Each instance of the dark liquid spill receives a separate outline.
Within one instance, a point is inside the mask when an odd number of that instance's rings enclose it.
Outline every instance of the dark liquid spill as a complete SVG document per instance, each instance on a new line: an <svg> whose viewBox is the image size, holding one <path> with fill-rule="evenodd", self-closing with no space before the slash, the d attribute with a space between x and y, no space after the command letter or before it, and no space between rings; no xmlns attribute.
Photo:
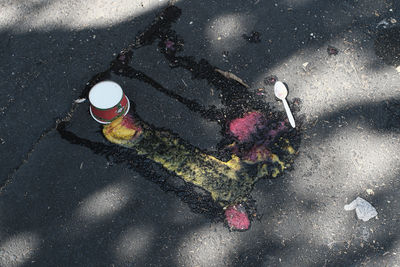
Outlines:
<svg viewBox="0 0 400 267"><path fill-rule="evenodd" d="M57 129L62 138L73 144L81 145L93 151L94 153L105 156L108 161L117 164L126 164L144 177L159 185L162 190L166 192L173 192L185 203L186 203L193 212L202 214L211 219L218 221L222 221L223 217L223 211L221 207L213 201L209 193L193 185L182 180L166 170L158 164L142 156L137 155L133 150L115 145L109 145L99 142L95 142L78 136L67 129L68 122L62 122L58 125Z"/></svg>
<svg viewBox="0 0 400 267"><path fill-rule="evenodd" d="M221 133L224 138L218 146L219 150L215 156L222 160L230 159L232 153L223 149L234 140L228 133L228 123L233 119L241 117L248 112L256 110L265 114L268 120L264 128L275 128L279 122L285 119L284 113L273 112L263 98L251 92L236 80L230 79L217 72L216 68L203 59L198 62L192 56L177 56L183 49L184 40L177 35L175 31L171 29L172 24L180 17L181 10L174 6L170 6L161 12L145 31L137 35L134 43L120 53L111 63L109 69L96 75L89 81L81 94L81 98L87 98L88 93L92 86L101 81L109 79L111 72L124 77L139 80L150 85L167 96L175 99L186 106L192 111L197 113L207 120L219 122L221 129ZM124 148L117 145L109 145L82 138L66 129L68 122L61 122L57 128L61 137L73 144L77 144L91 149L94 153L102 155L116 163L126 163L132 168L148 179L160 185L161 189L167 192L173 192L196 213L201 213L214 220L221 220L224 212L219 204L215 203L208 192L192 184L185 182L174 174L166 170L160 165L136 154L133 150ZM152 44L158 39L160 51L169 62L171 68L181 68L191 73L193 79L202 79L213 85L219 92L219 96L224 108L219 110L214 106L206 108L197 102L183 97L166 88L149 76L129 65L135 49ZM300 144L300 135L296 129L290 129L286 132L270 138L271 152L277 154L282 153L281 146L283 146L282 135L290 141L296 151ZM242 144L238 150L247 150L259 140L265 141L265 135L252 136L253 142ZM249 213L255 213L254 201L249 197L249 201L245 205ZM131 109L134 114L134 103L131 103Z"/></svg>

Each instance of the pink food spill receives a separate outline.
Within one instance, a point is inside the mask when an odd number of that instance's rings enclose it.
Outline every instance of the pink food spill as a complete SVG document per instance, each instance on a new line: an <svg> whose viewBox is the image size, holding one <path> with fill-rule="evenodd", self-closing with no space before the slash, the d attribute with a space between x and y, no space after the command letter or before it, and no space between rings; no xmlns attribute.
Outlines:
<svg viewBox="0 0 400 267"><path fill-rule="evenodd" d="M130 129L134 129L136 128L134 124L134 120L132 116L130 114L123 116L123 118L121 124L123 126Z"/></svg>
<svg viewBox="0 0 400 267"><path fill-rule="evenodd" d="M255 145L248 151L244 152L243 156L242 157L243 160L253 162L253 163L258 162L266 161L269 157L271 153L270 152L268 148L263 144L261 145Z"/></svg>
<svg viewBox="0 0 400 267"><path fill-rule="evenodd" d="M279 123L276 129L271 130L268 132L268 136L272 136L270 137L274 138L281 132L287 130L287 126L285 126L285 122L283 121Z"/></svg>
<svg viewBox="0 0 400 267"><path fill-rule="evenodd" d="M248 217L244 207L242 205L238 204L239 205L233 205L228 207L225 211L225 217L229 227L234 230L247 230L250 226L250 221Z"/></svg>
<svg viewBox="0 0 400 267"><path fill-rule="evenodd" d="M174 46L175 44L173 41L169 40L168 39L165 43L167 49L175 50Z"/></svg>
<svg viewBox="0 0 400 267"><path fill-rule="evenodd" d="M257 130L258 126L261 126L264 120L264 116L261 113L257 112L251 112L246 114L245 114L243 118L238 118L231 121L229 125L229 129L230 133L234 136L241 142L245 142L250 140L251 135L255 133Z"/></svg>
<svg viewBox="0 0 400 267"><path fill-rule="evenodd" d="M122 126L126 128L131 129L136 131L133 137L132 136L132 140L137 139L141 134L143 130L142 129L139 125L136 124L134 118L129 114L124 116L123 117L121 123Z"/></svg>

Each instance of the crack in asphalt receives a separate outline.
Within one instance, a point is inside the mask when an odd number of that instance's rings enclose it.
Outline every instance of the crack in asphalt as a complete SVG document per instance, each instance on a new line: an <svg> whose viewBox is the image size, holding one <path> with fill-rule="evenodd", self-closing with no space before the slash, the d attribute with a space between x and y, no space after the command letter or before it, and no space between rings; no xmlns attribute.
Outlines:
<svg viewBox="0 0 400 267"><path fill-rule="evenodd" d="M8 185L11 184L16 175L16 174L19 170L23 166L27 163L28 163L29 159L34 152L36 147L38 146L41 141L53 131L57 129L58 126L61 122L68 121L72 118L74 112L79 104L77 103L73 103L72 106L66 115L63 117L56 119L55 123L53 126L46 128L48 129L43 130L38 139L34 142L29 150L23 157L19 165L12 170L7 176L7 179L0 186L0 195Z"/></svg>
<svg viewBox="0 0 400 267"><path fill-rule="evenodd" d="M4 183L3 182L0 186L0 195L4 190L12 181L15 176L15 175L22 166L28 162L29 158L35 150L35 147L40 143L42 139L46 136L53 130L56 128L52 127L51 128L45 129L40 136L33 144L28 152L24 155L22 160L19 165L12 170L7 176L7 178Z"/></svg>
<svg viewBox="0 0 400 267"><path fill-rule="evenodd" d="M81 102L73 102L72 106L67 114L63 117L56 119L55 124L48 128L43 131L40 136L32 145L28 152L23 156L21 161L19 165L12 170L7 176L6 180L0 185L0 195L8 185L11 184L17 173L20 168L26 164L38 145L48 134L57 129L60 123L70 121L76 109ZM145 32L139 33L135 38L135 42L128 47L125 51L126 52L139 47L146 45L143 41L144 34L146 33L151 35L154 31L157 31L159 24L164 22L163 19L157 18L150 26L150 28ZM95 84L101 81L110 76L112 67L112 63L111 66L106 70L92 77L86 84L84 89L78 99L87 99L88 92ZM10 100L8 104L4 107L0 107L0 112L4 114L10 104ZM168 5L174 5L175 1L171 0Z"/></svg>

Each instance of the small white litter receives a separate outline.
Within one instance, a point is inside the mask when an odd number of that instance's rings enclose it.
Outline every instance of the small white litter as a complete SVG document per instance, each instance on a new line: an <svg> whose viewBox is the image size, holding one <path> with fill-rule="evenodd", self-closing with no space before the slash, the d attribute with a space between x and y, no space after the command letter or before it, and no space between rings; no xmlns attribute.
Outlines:
<svg viewBox="0 0 400 267"><path fill-rule="evenodd" d="M385 19L381 20L377 25L376 28L377 28L381 25L383 25L384 29L388 24L389 26L389 22Z"/></svg>
<svg viewBox="0 0 400 267"><path fill-rule="evenodd" d="M79 98L75 100L74 99L74 103L80 104L81 103L85 102L86 100L86 98Z"/></svg>
<svg viewBox="0 0 400 267"><path fill-rule="evenodd" d="M355 208L356 212L357 218L362 220L366 222L367 221L374 217L378 214L376 210L369 202L362 198L358 197L349 204L344 206L344 209L347 211L354 210Z"/></svg>

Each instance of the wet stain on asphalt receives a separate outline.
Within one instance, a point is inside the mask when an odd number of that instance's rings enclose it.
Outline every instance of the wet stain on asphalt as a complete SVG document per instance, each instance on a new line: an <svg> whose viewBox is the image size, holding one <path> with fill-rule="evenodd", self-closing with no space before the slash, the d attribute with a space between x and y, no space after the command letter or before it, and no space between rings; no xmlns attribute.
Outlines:
<svg viewBox="0 0 400 267"><path fill-rule="evenodd" d="M250 43L260 43L261 41L261 35L260 33L256 31L252 31L250 35L243 34L242 37L247 41Z"/></svg>
<svg viewBox="0 0 400 267"><path fill-rule="evenodd" d="M300 127L292 129L283 113L273 111L263 97L252 92L245 86L236 80L225 76L205 59L196 61L194 57L177 55L184 49L184 41L171 27L181 14L181 10L174 6L169 6L159 14L146 30L138 34L134 43L120 53L112 62L109 69L94 76L87 84L80 97L86 99L90 88L97 83L110 78L111 73L131 79L136 79L150 85L165 95L178 101L207 120L216 122L220 125L223 138L218 145L218 151L211 153L193 146L170 131L158 128L143 121L135 111L135 106L132 101L130 115L117 120L103 128L103 134L112 144L96 142L83 138L68 130L68 121L61 122L57 128L62 137L71 143L86 147L116 163L126 163L144 176L156 183L165 191L172 191L195 212L203 214L212 219L219 221L223 219L224 209L236 204L245 208L251 219L255 219L255 204L249 195L255 184L260 178L274 178L290 168L300 145ZM160 52L165 56L171 68L179 68L192 73L192 79L205 80L218 90L220 100L224 108L206 107L193 100L185 98L163 86L148 75L130 65L135 49L152 44L157 41ZM297 112L299 100L292 103L292 108Z"/></svg>
<svg viewBox="0 0 400 267"><path fill-rule="evenodd" d="M400 27L396 27L386 28L382 28L378 31L377 36L375 40L375 51L378 57L382 58L385 63L389 65L398 66L400 65Z"/></svg>
<svg viewBox="0 0 400 267"><path fill-rule="evenodd" d="M332 46L328 45L327 50L327 52L329 56L333 55L337 56L335 55L338 55L339 51L338 49Z"/></svg>

